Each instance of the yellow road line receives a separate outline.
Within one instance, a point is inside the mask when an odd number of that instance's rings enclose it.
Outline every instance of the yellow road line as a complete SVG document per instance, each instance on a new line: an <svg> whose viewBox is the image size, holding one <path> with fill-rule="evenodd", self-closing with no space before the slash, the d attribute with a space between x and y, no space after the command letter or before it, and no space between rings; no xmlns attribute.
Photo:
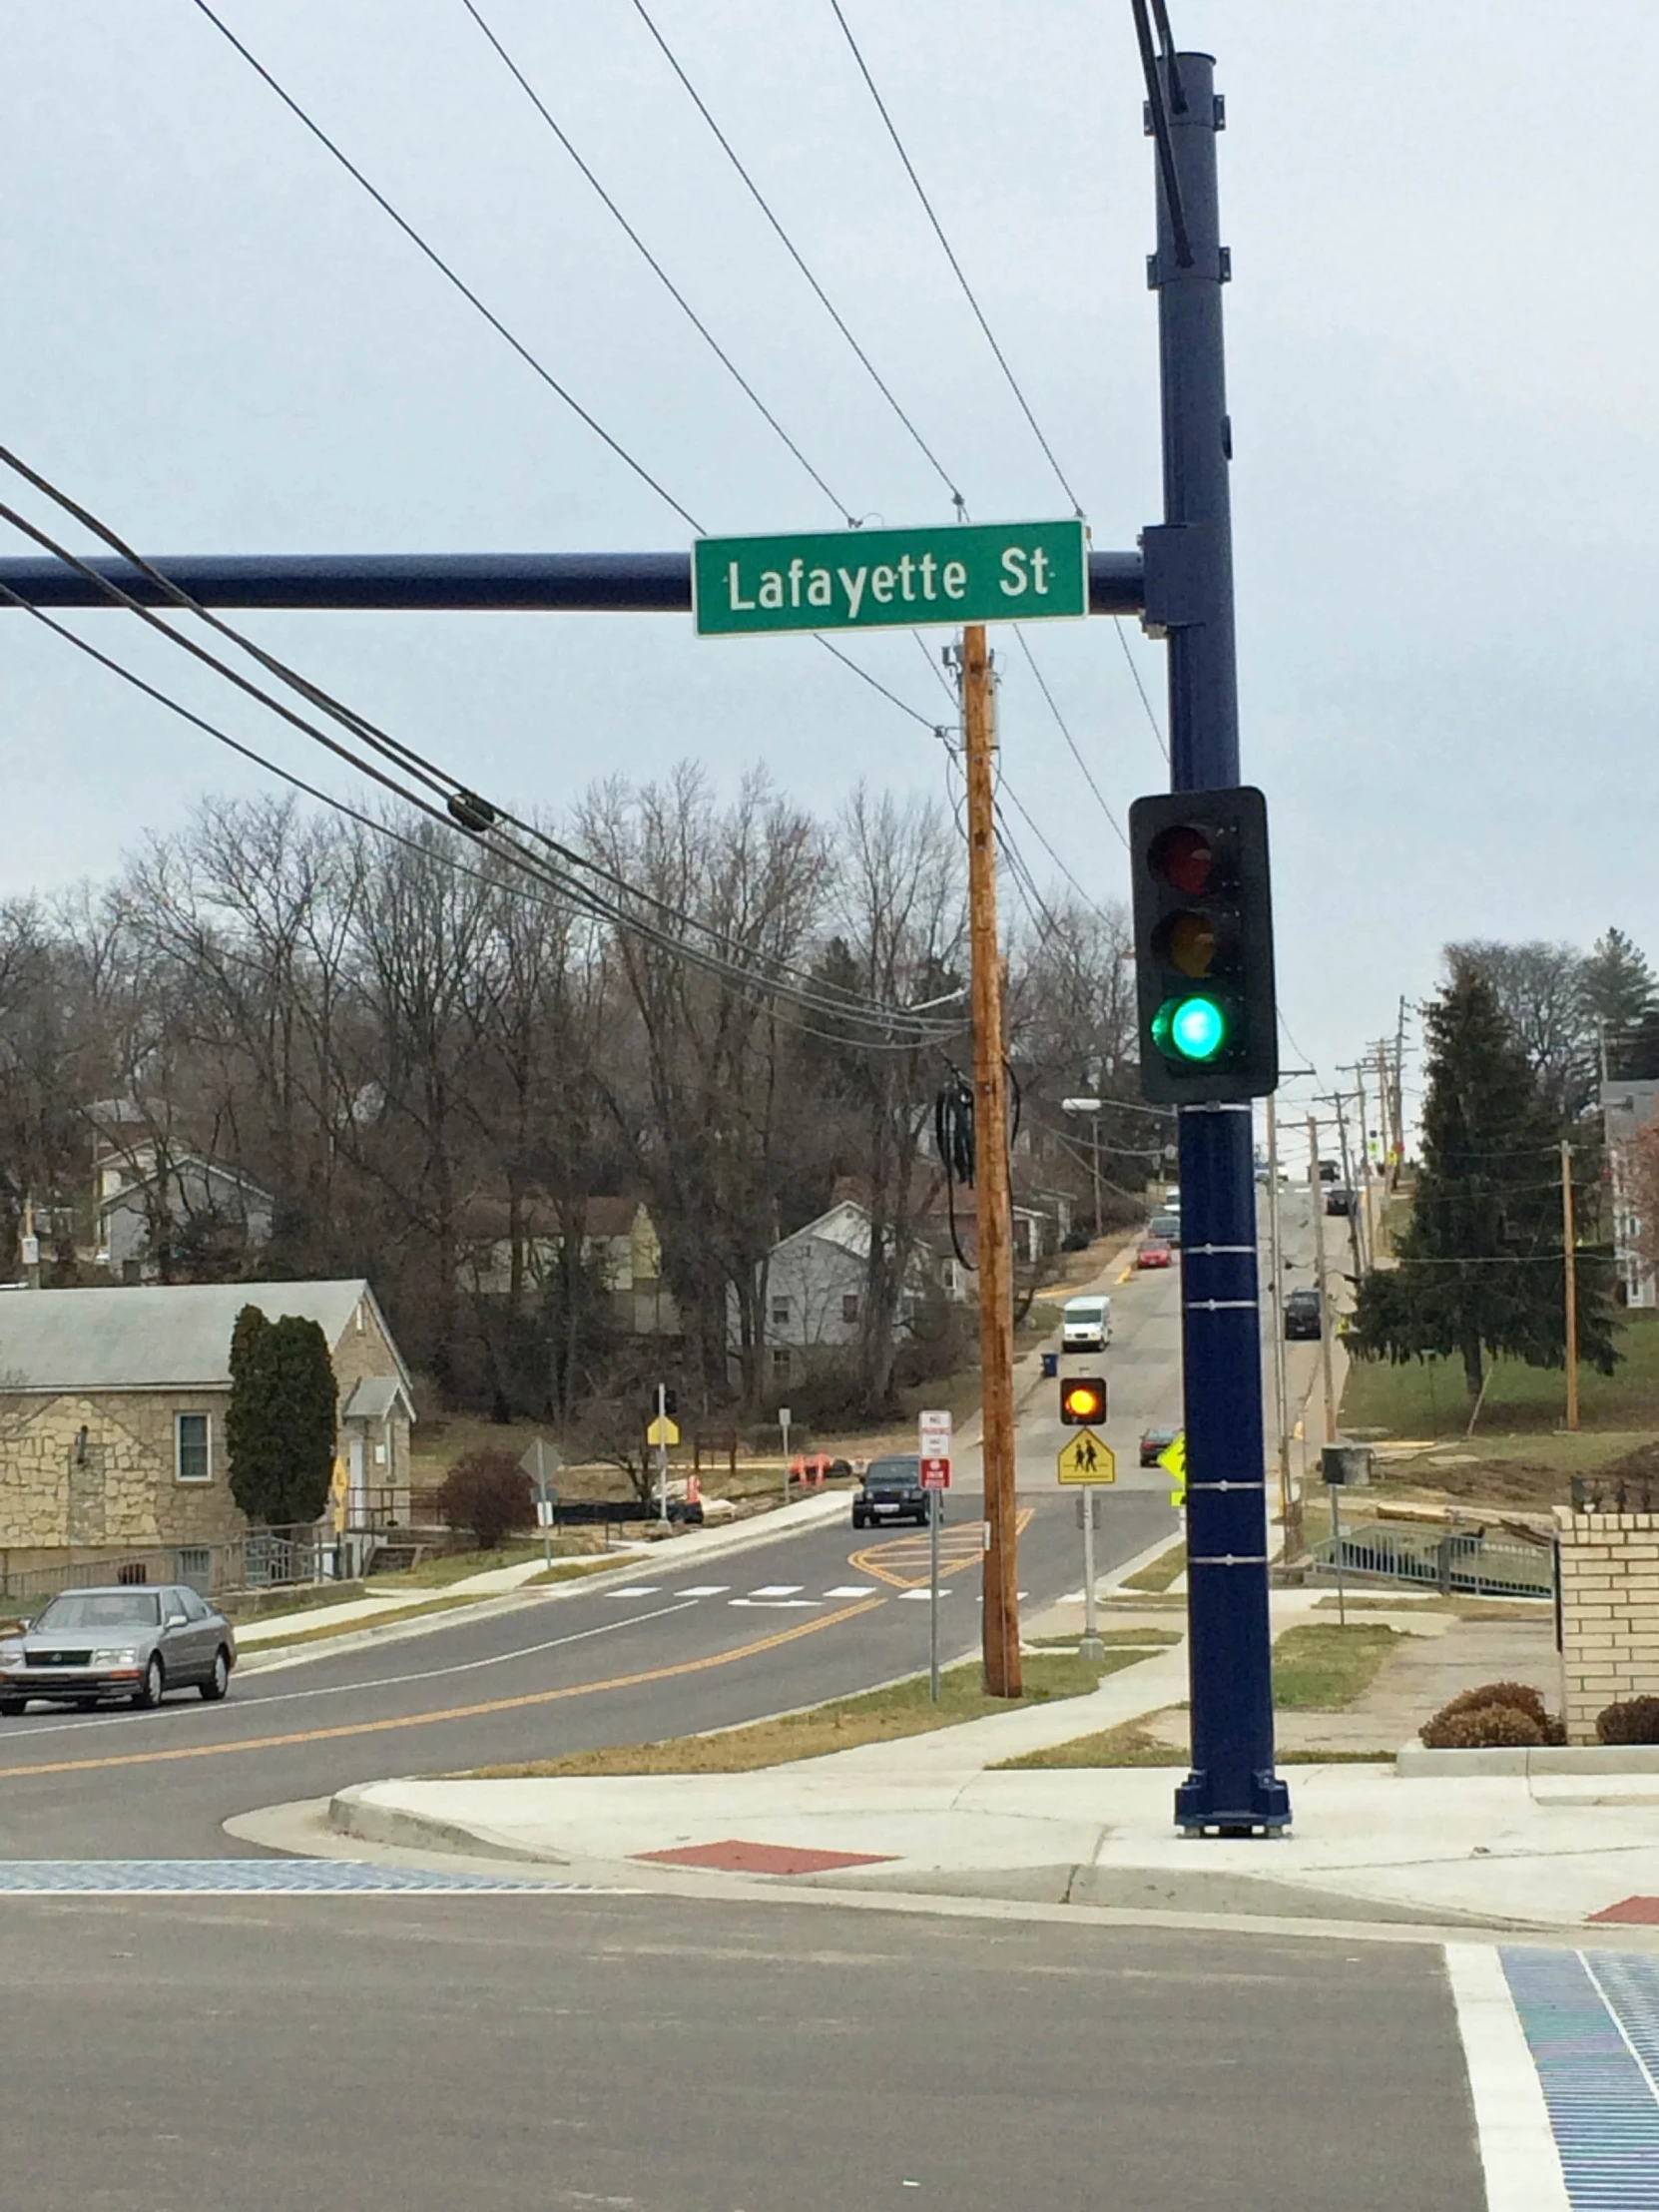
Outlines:
<svg viewBox="0 0 1659 2212"><path fill-rule="evenodd" d="M405 1729L494 1714L696 1674L766 1652L847 1620L887 1602L884 1598L871 1598L717 1654L602 1680L414 1714L233 1741L0 1768L0 1779L83 1772L256 1752Z"/></svg>
<svg viewBox="0 0 1659 2212"><path fill-rule="evenodd" d="M868 1546L848 1554L848 1564L860 1572L871 1574L894 1588L907 1589L925 1586L930 1578L929 1537L919 1535L888 1540L885 1544ZM974 1522L969 1531L957 1527L941 1534L941 1576L955 1574L981 1560L984 1554L980 1522ZM1018 1509L1015 1524L1015 1536L1023 1532L1032 1518L1032 1507ZM890 1571L883 1558L899 1568L920 1564L920 1574Z"/></svg>

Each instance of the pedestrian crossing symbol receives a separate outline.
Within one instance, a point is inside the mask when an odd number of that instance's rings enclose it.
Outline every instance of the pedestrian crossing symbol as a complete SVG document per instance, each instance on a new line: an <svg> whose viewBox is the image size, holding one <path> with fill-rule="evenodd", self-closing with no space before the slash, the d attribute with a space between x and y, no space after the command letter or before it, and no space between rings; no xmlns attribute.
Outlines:
<svg viewBox="0 0 1659 2212"><path fill-rule="evenodd" d="M1115 1482L1115 1457L1111 1449L1088 1428L1079 1431L1057 1455L1058 1479L1063 1484L1106 1484Z"/></svg>

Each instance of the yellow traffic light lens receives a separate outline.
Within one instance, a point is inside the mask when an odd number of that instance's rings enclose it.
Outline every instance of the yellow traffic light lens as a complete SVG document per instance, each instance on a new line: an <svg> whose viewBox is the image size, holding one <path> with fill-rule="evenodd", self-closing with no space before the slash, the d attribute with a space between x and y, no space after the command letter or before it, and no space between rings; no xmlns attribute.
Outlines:
<svg viewBox="0 0 1659 2212"><path fill-rule="evenodd" d="M1093 1382L1077 1382L1063 1385L1062 1404L1064 1416L1073 1423L1084 1423L1100 1418L1104 1410L1104 1391L1098 1383Z"/></svg>
<svg viewBox="0 0 1659 2212"><path fill-rule="evenodd" d="M1218 935L1215 921L1206 914L1190 911L1177 914L1166 927L1161 948L1166 959L1179 973L1195 980L1209 976L1213 967L1218 949Z"/></svg>

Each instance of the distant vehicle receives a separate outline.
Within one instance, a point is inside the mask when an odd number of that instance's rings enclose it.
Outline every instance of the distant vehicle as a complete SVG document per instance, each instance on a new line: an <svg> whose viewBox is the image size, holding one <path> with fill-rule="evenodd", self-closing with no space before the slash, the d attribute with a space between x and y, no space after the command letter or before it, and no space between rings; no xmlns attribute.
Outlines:
<svg viewBox="0 0 1659 2212"><path fill-rule="evenodd" d="M1062 1312L1062 1349L1067 1352L1104 1350L1111 1340L1110 1298L1097 1295L1083 1295L1066 1300Z"/></svg>
<svg viewBox="0 0 1659 2212"><path fill-rule="evenodd" d="M1284 1304L1284 1327L1287 1340L1308 1339L1318 1340L1322 1334L1322 1310L1318 1289L1300 1288L1289 1292Z"/></svg>
<svg viewBox="0 0 1659 2212"><path fill-rule="evenodd" d="M1138 1269L1168 1269L1172 1264L1172 1249L1169 1243L1161 1239L1147 1238L1137 1248L1136 1263Z"/></svg>
<svg viewBox="0 0 1659 2212"><path fill-rule="evenodd" d="M852 1496L851 1523L854 1530L909 1519L926 1526L929 1519L930 1494L921 1487L918 1454L882 1456L870 1461L864 1471L860 1489Z"/></svg>
<svg viewBox="0 0 1659 2212"><path fill-rule="evenodd" d="M1178 1248L1181 1242L1181 1217L1179 1212L1163 1211L1152 1216L1145 1233L1150 1239L1163 1241Z"/></svg>
<svg viewBox="0 0 1659 2212"><path fill-rule="evenodd" d="M1354 1194L1350 1188L1340 1185L1333 1185L1327 1189L1325 1197L1325 1211L1328 1216L1350 1216L1354 1211Z"/></svg>
<svg viewBox="0 0 1659 2212"><path fill-rule="evenodd" d="M1340 1180L1340 1168L1337 1162L1330 1160L1320 1160L1319 1165L1319 1180L1323 1183L1334 1183Z"/></svg>
<svg viewBox="0 0 1659 2212"><path fill-rule="evenodd" d="M1181 1194L1179 1186L1172 1185L1167 1188L1164 1195L1163 1210L1179 1214L1181 1208Z"/></svg>
<svg viewBox="0 0 1659 2212"><path fill-rule="evenodd" d="M1155 1466L1159 1461L1160 1455L1175 1442L1180 1432L1178 1428L1171 1426L1150 1426L1141 1433L1139 1451L1139 1462L1142 1467Z"/></svg>
<svg viewBox="0 0 1659 2212"><path fill-rule="evenodd" d="M193 1687L209 1702L224 1698L238 1654L232 1625L187 1585L96 1587L68 1590L53 1597L21 1632L0 1637L0 1715L19 1717L31 1701L68 1704L84 1711L115 1698L141 1708L156 1708L171 1689Z"/></svg>

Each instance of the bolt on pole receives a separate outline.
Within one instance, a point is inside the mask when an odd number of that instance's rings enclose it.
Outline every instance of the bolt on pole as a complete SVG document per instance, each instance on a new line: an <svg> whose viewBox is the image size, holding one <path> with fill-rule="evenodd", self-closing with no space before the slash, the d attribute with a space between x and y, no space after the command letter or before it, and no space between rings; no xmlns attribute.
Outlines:
<svg viewBox="0 0 1659 2212"><path fill-rule="evenodd" d="M1248 1103L1183 1107L1179 1120L1183 1222L1183 1348L1186 1432L1192 1771L1176 1793L1176 1821L1186 1831L1255 1835L1289 1823L1289 1792L1274 1771L1261 1328L1251 1107ZM1190 52L1177 58L1181 98L1172 100L1169 63L1160 64L1188 254L1183 255L1166 178L1159 176L1157 249L1148 276L1158 295L1165 520L1148 538L1178 583L1166 625L1173 791L1231 788L1240 782L1229 475L1231 432L1226 400L1221 289L1229 272L1219 233L1216 138L1224 120L1211 57Z"/></svg>
<svg viewBox="0 0 1659 2212"><path fill-rule="evenodd" d="M1017 1595L1015 1448L1013 1407L1011 1229L1001 966L996 913L991 671L984 626L972 625L962 631L962 690L968 849L977 1260L982 1381L981 1450L987 1543L983 1568L982 1651L986 1691L992 1696L1017 1698L1022 1690Z"/></svg>

